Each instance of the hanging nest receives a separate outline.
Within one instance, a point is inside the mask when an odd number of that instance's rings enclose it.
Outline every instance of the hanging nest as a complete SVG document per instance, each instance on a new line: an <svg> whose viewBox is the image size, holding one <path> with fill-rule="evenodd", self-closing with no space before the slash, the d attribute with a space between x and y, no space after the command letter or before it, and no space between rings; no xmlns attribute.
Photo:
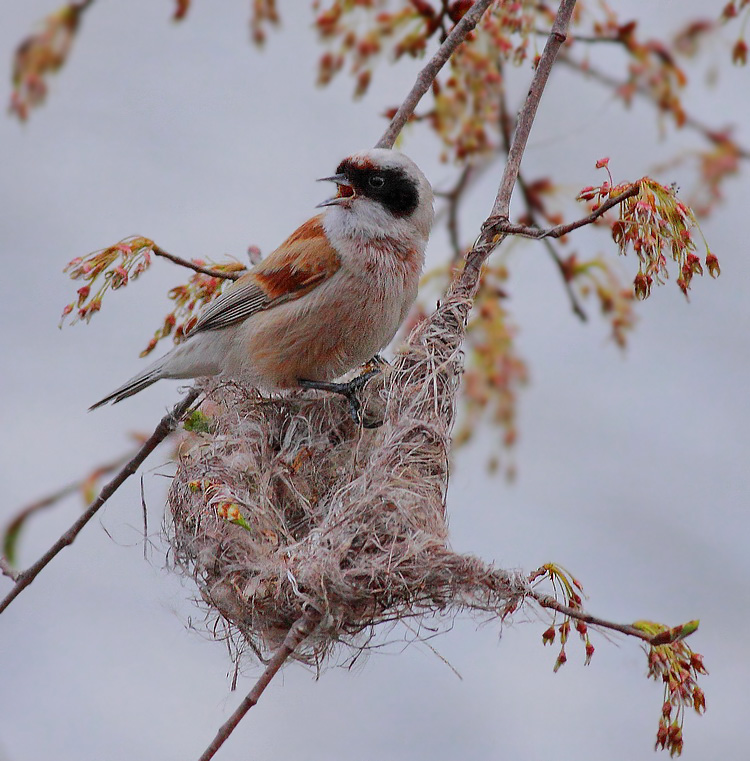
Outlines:
<svg viewBox="0 0 750 761"><path fill-rule="evenodd" d="M368 383L365 392L369 414L377 407L384 425L371 431L353 423L345 400L326 394L297 393L270 401L234 382L211 382L201 409L208 419L208 431L193 437L181 447L177 472L168 495L170 542L177 565L194 579L209 610L226 622L238 649L248 646L265 661L301 616L313 612L317 626L294 656L319 665L339 642L359 649L377 624L417 617L451 615L466 609L504 615L518 605L528 588L526 581L476 559L449 550L445 500L449 474L450 436L462 366L460 343L471 299L452 297L413 332L407 348L390 369Z"/></svg>

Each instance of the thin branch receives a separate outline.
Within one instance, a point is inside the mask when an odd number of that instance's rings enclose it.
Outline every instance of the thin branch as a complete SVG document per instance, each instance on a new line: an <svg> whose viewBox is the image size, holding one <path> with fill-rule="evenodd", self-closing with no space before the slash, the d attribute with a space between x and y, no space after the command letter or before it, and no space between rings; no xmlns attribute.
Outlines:
<svg viewBox="0 0 750 761"><path fill-rule="evenodd" d="M542 242L551 258L555 264L561 276L564 287L568 296L572 311L581 321L586 322L589 318L580 303L578 297L573 288L569 275L569 271L558 252L550 240L542 235ZM519 173L518 184L524 197L526 204L528 215L532 223L532 226L536 224L537 215L532 202L529 188L522 175Z"/></svg>
<svg viewBox="0 0 750 761"><path fill-rule="evenodd" d="M553 244L547 240L543 240L544 246L555 264L562 278L563 285L568 296L572 311L584 322L588 321L587 314L583 309L574 290L565 266ZM499 104L500 112L500 130L506 155L509 151L511 143L512 122L507 106L504 89L501 95ZM525 203L528 216L532 224L536 224L537 214L528 185L519 170L518 181Z"/></svg>
<svg viewBox="0 0 750 761"><path fill-rule="evenodd" d="M114 478L103 487L97 497L86 510L40 559L27 569L17 574L15 586L0 603L1 614L19 594L34 581L37 576L62 549L72 544L80 532L96 513L128 478L135 473L138 468L150 453L172 432L200 394L200 390L193 388L168 414L163 417L148 440L141 447L136 454L118 473Z"/></svg>
<svg viewBox="0 0 750 761"><path fill-rule="evenodd" d="M490 217L508 218L509 214L511 197L520 169L521 162L544 89L561 45L565 42L570 20L577 0L563 0L560 6L530 86L528 95L519 114L513 138L508 155L508 159Z"/></svg>
<svg viewBox="0 0 750 761"><path fill-rule="evenodd" d="M179 265L209 276L224 279L236 280L244 274L243 272L223 272L204 267L193 262L182 258L166 251L154 243L152 250L155 255L165 258Z"/></svg>
<svg viewBox="0 0 750 761"><path fill-rule="evenodd" d="M624 41L622 37L610 36L582 35L580 34L569 34L568 39L575 42L588 43L594 44L601 43L617 44L624 45ZM533 30L535 35L546 37L550 34L551 31L537 28Z"/></svg>
<svg viewBox="0 0 750 761"><path fill-rule="evenodd" d="M374 147L378 148L392 148L398 136L423 96L430 88L440 70L449 59L455 50L475 27L493 0L476 0L472 6L455 26L425 67L420 72L413 87L399 107L386 130Z"/></svg>
<svg viewBox="0 0 750 761"><path fill-rule="evenodd" d="M610 198L602 204L588 216L572 222L545 229L513 223L506 219L490 220L488 227L493 233L502 233L518 235L534 239L559 238L576 229L592 223L609 210L623 201L638 194L640 190L639 183L634 183L631 187L619 194Z"/></svg>
<svg viewBox="0 0 750 761"><path fill-rule="evenodd" d="M255 705L266 688L286 660L309 635L317 625L321 617L318 612L307 612L295 622L289 630L282 644L276 651L270 660L267 666L251 690L231 716L221 727L213 740L201 756L199 761L210 761L249 710Z"/></svg>
<svg viewBox="0 0 750 761"><path fill-rule="evenodd" d="M580 609L571 607L561 603L552 596L544 594L537 594L532 591L528 594L542 607L554 610L570 617L598 627L620 632L626 635L638 638L652 645L653 636L642 630L630 624L618 624L587 613Z"/></svg>
<svg viewBox="0 0 750 761"><path fill-rule="evenodd" d="M569 268L567 268L551 241L545 238L542 242L557 267L562 279L563 285L568 296L573 313L583 322L588 322L588 315L581 305L572 285L569 275Z"/></svg>
<svg viewBox="0 0 750 761"><path fill-rule="evenodd" d="M521 161L543 92L559 50L565 40L576 0L562 0L550 33L539 61L526 99L519 114L507 161L498 192L490 215L483 225L481 234L474 247L467 256L466 264L457 284L464 290L471 291L475 288L478 281L482 263L506 235L495 235L491 226L499 219L508 219L512 192L517 180Z"/></svg>
<svg viewBox="0 0 750 761"><path fill-rule="evenodd" d="M455 185L451 190L437 193L436 191L435 195L443 198L447 201L447 218L446 225L451 246L453 250L453 262L456 263L461 258L462 250L460 239L458 220L458 213L460 204L465 190L473 174L475 168L473 164L468 164L463 168Z"/></svg>

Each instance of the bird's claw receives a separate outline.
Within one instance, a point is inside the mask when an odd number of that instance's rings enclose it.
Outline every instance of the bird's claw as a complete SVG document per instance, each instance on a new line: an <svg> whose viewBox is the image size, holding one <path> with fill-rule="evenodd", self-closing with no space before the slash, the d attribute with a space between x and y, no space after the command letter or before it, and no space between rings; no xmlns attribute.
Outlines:
<svg viewBox="0 0 750 761"><path fill-rule="evenodd" d="M350 415L356 424L370 429L382 426L383 420L371 422L366 421L362 413L362 405L359 394L368 381L381 372L380 367L374 367L345 383L339 383L323 381L313 381L302 379L298 381L301 388L327 391L345 396L349 404ZM377 355L369 365L385 363L378 355Z"/></svg>

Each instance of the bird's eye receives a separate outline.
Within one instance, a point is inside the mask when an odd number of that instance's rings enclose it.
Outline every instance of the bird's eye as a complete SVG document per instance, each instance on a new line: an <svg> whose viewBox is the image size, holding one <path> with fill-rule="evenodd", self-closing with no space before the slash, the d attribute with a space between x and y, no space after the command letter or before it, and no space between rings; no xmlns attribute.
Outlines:
<svg viewBox="0 0 750 761"><path fill-rule="evenodd" d="M383 177L378 175L374 175L368 178L368 182L371 187L376 188L381 188L386 183Z"/></svg>

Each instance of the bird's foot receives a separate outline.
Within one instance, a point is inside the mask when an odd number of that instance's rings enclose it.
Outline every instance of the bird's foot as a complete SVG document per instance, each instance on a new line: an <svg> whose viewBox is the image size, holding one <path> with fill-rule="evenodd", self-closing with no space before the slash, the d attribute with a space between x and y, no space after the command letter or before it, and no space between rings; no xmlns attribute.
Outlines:
<svg viewBox="0 0 750 761"><path fill-rule="evenodd" d="M367 369L360 375L345 383L340 383L321 381L314 381L303 379L298 380L300 387L307 389L321 390L342 395L348 400L351 417L355 423L366 428L376 428L382 426L383 421L369 421L364 418L360 396L360 392L370 379L382 372L381 368L383 364L388 364L377 355L364 367L372 369Z"/></svg>

